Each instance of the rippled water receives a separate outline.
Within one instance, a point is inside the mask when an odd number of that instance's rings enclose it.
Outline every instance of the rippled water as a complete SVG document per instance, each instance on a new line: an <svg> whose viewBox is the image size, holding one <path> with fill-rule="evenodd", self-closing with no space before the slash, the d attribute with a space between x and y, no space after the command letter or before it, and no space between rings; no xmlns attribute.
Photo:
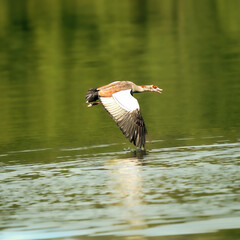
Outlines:
<svg viewBox="0 0 240 240"><path fill-rule="evenodd" d="M0 234L1 239L55 239L59 238L70 239L81 239L85 236L102 239L108 239L107 236L112 236L117 239L124 239L128 236L140 236L133 239L147 239L155 236L188 235L194 238L194 234L205 234L206 239L211 239L211 233L226 230L240 228L240 206L239 202L240 180L239 174L240 142L230 143L220 138L213 139L214 143L206 145L158 148L161 141L152 142L152 149L146 152L125 150L126 151L112 151L112 145L91 146L100 149L97 154L87 154L83 152L86 148L58 149L42 149L24 150L2 154L0 158L22 159L31 157L34 161L35 156L40 154L46 159L46 163L23 164L17 163L1 165L1 223L2 232ZM57 155L54 160L51 156L57 150ZM118 146L120 150L124 146Z"/></svg>

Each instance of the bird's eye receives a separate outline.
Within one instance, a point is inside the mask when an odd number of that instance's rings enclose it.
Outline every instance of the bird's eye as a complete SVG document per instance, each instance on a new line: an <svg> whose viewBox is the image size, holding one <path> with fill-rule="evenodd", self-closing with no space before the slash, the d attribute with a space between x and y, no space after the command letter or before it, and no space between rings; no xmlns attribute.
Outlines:
<svg viewBox="0 0 240 240"><path fill-rule="evenodd" d="M159 88L155 85L153 85L153 87L154 89Z"/></svg>

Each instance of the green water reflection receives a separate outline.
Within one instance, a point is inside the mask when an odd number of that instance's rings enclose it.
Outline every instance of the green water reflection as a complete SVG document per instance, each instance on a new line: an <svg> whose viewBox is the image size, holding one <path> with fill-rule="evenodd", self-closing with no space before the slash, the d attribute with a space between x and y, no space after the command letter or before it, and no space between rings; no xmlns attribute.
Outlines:
<svg viewBox="0 0 240 240"><path fill-rule="evenodd" d="M1 148L16 149L34 148L41 146L87 146L97 144L127 142L113 122L101 108L87 109L83 99L87 88L96 87L117 80L130 80L138 84L155 84L164 89L164 95L146 94L138 95L143 115L152 139L173 139L181 137L222 135L229 139L233 139L239 136L240 118L240 69L240 30L239 1L142 1L19 1L15 2L4 0L0 2L0 113L0 123L1 129L0 140Z"/></svg>

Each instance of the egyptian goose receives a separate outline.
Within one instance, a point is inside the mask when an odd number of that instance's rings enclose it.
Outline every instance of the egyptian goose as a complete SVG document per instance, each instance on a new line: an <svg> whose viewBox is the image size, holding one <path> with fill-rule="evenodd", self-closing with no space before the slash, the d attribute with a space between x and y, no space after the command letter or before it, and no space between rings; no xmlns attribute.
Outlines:
<svg viewBox="0 0 240 240"><path fill-rule="evenodd" d="M89 89L86 95L86 102L89 103L88 107L91 107L100 103L101 103L105 109L111 116L115 121L125 136L131 142L138 148L145 148L145 137L147 133L144 121L141 114L140 109L138 102L132 95L134 93L138 93L146 91L161 93L162 89L159 88L155 85L147 85L139 86L129 81L117 81L101 87Z"/></svg>

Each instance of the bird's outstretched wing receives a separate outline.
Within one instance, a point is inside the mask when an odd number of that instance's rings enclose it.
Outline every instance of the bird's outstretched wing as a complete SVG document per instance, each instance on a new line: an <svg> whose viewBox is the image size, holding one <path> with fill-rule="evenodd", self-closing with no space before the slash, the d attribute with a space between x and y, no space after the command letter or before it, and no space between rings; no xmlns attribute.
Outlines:
<svg viewBox="0 0 240 240"><path fill-rule="evenodd" d="M141 114L140 109L138 102L131 94L131 90L130 89L124 90L114 93L111 97L99 97L101 102L106 110L111 116L115 121L120 128L123 133L129 140L131 142L137 147L141 148L145 146L145 137L147 132L144 121Z"/></svg>

